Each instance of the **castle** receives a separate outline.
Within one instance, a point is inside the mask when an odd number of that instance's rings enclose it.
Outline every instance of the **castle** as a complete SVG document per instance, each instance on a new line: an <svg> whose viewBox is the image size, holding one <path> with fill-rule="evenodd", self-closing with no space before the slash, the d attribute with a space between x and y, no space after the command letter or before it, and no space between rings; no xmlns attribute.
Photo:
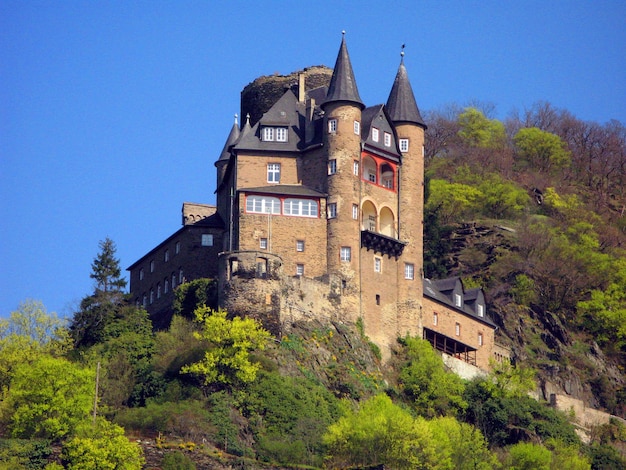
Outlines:
<svg viewBox="0 0 626 470"><path fill-rule="evenodd" d="M494 342L496 326L490 318L482 289L465 290L459 278L434 281L423 277L424 134L425 129L402 57L386 103L367 107L360 98L344 36L333 70L315 66L288 77L261 77L242 91L242 127L236 121L215 164L217 177L216 205L184 203L183 227L129 267L132 300L145 307L154 319L164 316L171 305L174 288L182 282L202 277L218 279L218 304L229 312L256 317L276 335L284 334L296 320L314 320L354 323L361 320L367 336L387 355L399 336L416 335L429 340L437 350L487 370L490 359L502 353ZM266 83L279 84L271 91L263 90Z"/></svg>

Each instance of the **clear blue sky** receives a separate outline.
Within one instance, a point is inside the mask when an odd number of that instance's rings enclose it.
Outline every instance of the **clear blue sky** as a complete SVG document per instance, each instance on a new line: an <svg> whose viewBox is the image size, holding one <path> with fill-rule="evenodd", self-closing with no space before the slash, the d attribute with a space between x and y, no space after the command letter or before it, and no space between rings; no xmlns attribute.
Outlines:
<svg viewBox="0 0 626 470"><path fill-rule="evenodd" d="M369 105L385 102L397 70L401 43L406 43L405 62L421 111L478 100L495 104L497 117L504 118L514 109L523 110L540 101L548 101L583 120L604 123L614 118L626 124L626 1L601 1L382 1L258 2L83 0L0 0L0 316L6 316L25 299L41 300L49 310L68 317L80 300L94 290L89 267L98 250L98 242L108 236L116 242L123 269L179 228L182 201L214 203L215 163L238 110L241 89L258 75L285 74L313 64L333 66L344 29L361 98Z"/></svg>

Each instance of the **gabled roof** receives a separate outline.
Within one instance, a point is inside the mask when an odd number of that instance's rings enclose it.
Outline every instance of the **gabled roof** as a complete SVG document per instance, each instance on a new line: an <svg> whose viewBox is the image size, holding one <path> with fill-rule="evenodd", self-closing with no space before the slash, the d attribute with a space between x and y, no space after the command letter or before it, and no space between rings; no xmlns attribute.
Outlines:
<svg viewBox="0 0 626 470"><path fill-rule="evenodd" d="M370 151L374 150L374 154L380 152L386 157L390 157L396 161L400 161L401 155L398 149L397 144L395 131L384 105L381 104L365 108L362 112L361 119L361 134L365 149ZM378 143L371 139L371 127L376 127L380 133ZM384 144L384 132L389 133L392 137L391 145L387 148Z"/></svg>
<svg viewBox="0 0 626 470"><path fill-rule="evenodd" d="M437 280L423 279L423 288L424 295L450 308L460 312L493 328L497 327L486 311L486 306L484 306L482 316L479 315L475 308L476 300L480 298L484 301L483 291L479 288L470 290L462 293L463 303L461 307L457 307L454 303L451 294L460 287L462 288L462 283L459 277L447 278L449 279Z"/></svg>
<svg viewBox="0 0 626 470"><path fill-rule="evenodd" d="M394 83L387 102L387 110L391 118L394 123L403 122L407 122L416 124L426 128L426 126L420 114L404 63L403 55L401 61Z"/></svg>
<svg viewBox="0 0 626 470"><path fill-rule="evenodd" d="M343 32L341 46L337 57L325 102L322 105L322 107L331 102L344 101L352 102L359 105L362 110L365 106L361 100L356 83L350 59L345 41L345 32Z"/></svg>
<svg viewBox="0 0 626 470"><path fill-rule="evenodd" d="M238 141L233 147L235 151L244 150L255 150L279 152L288 151L292 152L301 150L303 144L300 126L304 113L304 105L298 102L296 97L289 89L283 95L261 118L251 129L249 125L247 121L248 130L243 130ZM288 137L287 142L267 141L263 141L261 137L261 130L264 126L281 127L286 127L288 131Z"/></svg>

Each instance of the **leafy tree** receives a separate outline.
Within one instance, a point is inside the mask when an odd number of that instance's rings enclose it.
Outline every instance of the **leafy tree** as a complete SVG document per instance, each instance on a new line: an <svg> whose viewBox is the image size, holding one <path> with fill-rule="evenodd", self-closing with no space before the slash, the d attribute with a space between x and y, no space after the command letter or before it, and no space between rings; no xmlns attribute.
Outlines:
<svg viewBox="0 0 626 470"><path fill-rule="evenodd" d="M74 436L65 442L61 456L68 470L98 469L107 470L140 470L144 463L142 451L138 444L130 441L125 437L123 428L107 421L102 418L98 418L95 424L86 421L78 427Z"/></svg>
<svg viewBox="0 0 626 470"><path fill-rule="evenodd" d="M6 400L2 404L2 416L9 424L13 437L61 439L69 435L78 423L88 416L93 404L95 384L95 374L93 370L83 368L62 358L55 358L43 355L30 363L22 363L16 368Z"/></svg>
<svg viewBox="0 0 626 470"><path fill-rule="evenodd" d="M194 320L194 313L197 308L204 307L217 308L217 283L214 279L202 278L181 284L175 291L175 298L173 302L172 308L174 315L178 315L190 319Z"/></svg>
<svg viewBox="0 0 626 470"><path fill-rule="evenodd" d="M505 128L501 121L487 118L482 112L475 108L470 107L458 116L458 122L460 126L459 135L472 146L487 148L496 148L502 146L505 141Z"/></svg>
<svg viewBox="0 0 626 470"><path fill-rule="evenodd" d="M552 457L551 470L560 470L564 469L571 470L590 470L591 466L588 460L580 451L579 446L573 445L566 445L559 441L550 438L545 444L548 449L552 452Z"/></svg>
<svg viewBox="0 0 626 470"><path fill-rule="evenodd" d="M99 242L100 251L92 263L92 272L89 276L96 281L96 292L100 291L107 293L121 292L126 286L126 280L121 277L121 271L119 259L115 257L117 249L115 243L107 237L104 241Z"/></svg>
<svg viewBox="0 0 626 470"><path fill-rule="evenodd" d="M415 420L409 413L393 403L387 395L379 395L361 403L357 411L349 413L330 426L324 437L331 465L338 468L375 466L383 464L393 469L450 469L450 461L441 458L427 421L419 417Z"/></svg>
<svg viewBox="0 0 626 470"><path fill-rule="evenodd" d="M510 468L513 470L550 470L552 461L552 453L542 445L522 442L514 445L509 449L511 464Z"/></svg>
<svg viewBox="0 0 626 470"><path fill-rule="evenodd" d="M499 396L505 398L519 398L528 396L529 392L533 391L536 387L535 377L537 372L532 368L520 366L516 367L509 361L506 360L500 363L496 362L492 362L489 377L494 386L494 392Z"/></svg>
<svg viewBox="0 0 626 470"><path fill-rule="evenodd" d="M400 384L404 393L409 399L413 408L421 415L428 417L450 414L454 415L468 406L462 397L464 388L462 380L456 375L447 371L440 356L434 350L428 341L415 338L408 337L403 340L408 360L401 369L399 377Z"/></svg>
<svg viewBox="0 0 626 470"><path fill-rule="evenodd" d="M458 222L464 218L476 213L479 206L478 204L482 196L481 191L476 187L460 183L451 183L441 179L432 179L430 185L431 195L426 206L427 210L437 209L443 223Z"/></svg>
<svg viewBox="0 0 626 470"><path fill-rule="evenodd" d="M0 319L0 390L9 386L15 367L24 363L29 363L41 355L47 354L59 356L67 352L70 347L69 336L64 320L60 319L53 313L49 314L41 302L30 300L20 304L18 310L12 312L8 319Z"/></svg>
<svg viewBox="0 0 626 470"><path fill-rule="evenodd" d="M511 217L517 217L521 215L523 210L528 206L530 199L526 191L522 188L510 181L505 181L498 173L491 173L483 176L478 186L480 192L479 203L482 212L485 216L498 218Z"/></svg>
<svg viewBox="0 0 626 470"><path fill-rule="evenodd" d="M567 167L571 162L571 156L569 151L565 149L565 144L559 136L534 127L520 129L514 137L513 140L518 149L520 157L539 169L545 171Z"/></svg>
<svg viewBox="0 0 626 470"><path fill-rule="evenodd" d="M202 324L202 331L193 333L196 337L207 341L210 345L202 361L183 367L181 372L192 373L201 376L205 385L223 385L230 386L241 383L246 383L254 381L260 365L250 359L250 352L254 350L263 350L271 336L258 322L250 318L235 317L229 320L225 311L215 311L207 307L202 307L195 310L196 320Z"/></svg>

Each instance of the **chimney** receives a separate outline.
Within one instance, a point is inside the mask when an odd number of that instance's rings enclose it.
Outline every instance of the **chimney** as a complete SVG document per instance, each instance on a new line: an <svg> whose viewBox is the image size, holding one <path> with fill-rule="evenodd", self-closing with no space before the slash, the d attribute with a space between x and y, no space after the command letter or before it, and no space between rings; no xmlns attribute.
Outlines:
<svg viewBox="0 0 626 470"><path fill-rule="evenodd" d="M305 74L301 71L298 75L298 100L301 104L305 102Z"/></svg>

